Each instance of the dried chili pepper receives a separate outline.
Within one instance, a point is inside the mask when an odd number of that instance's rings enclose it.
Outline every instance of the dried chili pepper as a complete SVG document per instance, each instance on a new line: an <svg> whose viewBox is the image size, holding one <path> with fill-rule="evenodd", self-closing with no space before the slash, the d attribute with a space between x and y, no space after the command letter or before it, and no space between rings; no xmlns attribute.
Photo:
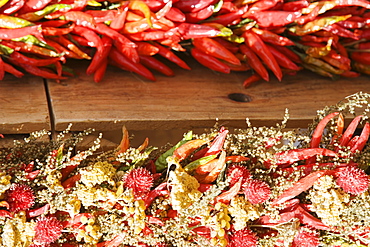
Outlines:
<svg viewBox="0 0 370 247"><path fill-rule="evenodd" d="M245 38L245 42L261 59L266 65L269 69L270 68L279 81L281 81L282 77L282 72L276 60L262 40L260 39L258 35L251 31L247 31L243 33L243 37Z"/></svg>
<svg viewBox="0 0 370 247"><path fill-rule="evenodd" d="M133 62L125 56L119 51L116 48L112 47L108 56L114 64L115 65L122 69L130 71L142 76L152 81L155 81L156 79L152 73L145 67L142 64Z"/></svg>
<svg viewBox="0 0 370 247"><path fill-rule="evenodd" d="M163 63L154 57L152 56L143 55L139 55L140 59L140 61L143 65L147 67L155 70L167 76L174 76L174 74L173 70Z"/></svg>
<svg viewBox="0 0 370 247"><path fill-rule="evenodd" d="M191 70L191 68L181 59L173 53L170 49L163 46L157 43L153 43L153 45L157 47L159 49L158 51L158 55L160 55L165 58L181 67L182 68L187 70Z"/></svg>
<svg viewBox="0 0 370 247"><path fill-rule="evenodd" d="M246 57L248 63L256 72L260 77L266 81L269 81L269 76L268 72L264 66L261 61L253 51L247 46L243 44L239 46L240 50Z"/></svg>
<svg viewBox="0 0 370 247"><path fill-rule="evenodd" d="M244 88L246 88L250 86L252 84L261 80L262 80L262 77L258 74L254 74L248 77L248 78L244 80L243 85Z"/></svg>
<svg viewBox="0 0 370 247"><path fill-rule="evenodd" d="M240 60L232 53L215 40L210 38L205 37L203 38L197 38L193 39L192 44L197 48L203 52L217 58L222 59L232 64L239 65L240 65Z"/></svg>
<svg viewBox="0 0 370 247"><path fill-rule="evenodd" d="M326 175L333 173L331 170L320 170L311 173L308 175L302 178L291 186L291 187L287 189L275 199L273 200L272 205L275 206L283 203L297 196L308 189L320 178Z"/></svg>
<svg viewBox="0 0 370 247"><path fill-rule="evenodd" d="M199 49L195 47L191 49L191 56L204 66L207 67L212 70L227 74L230 73L230 67L223 63L223 62L212 56L207 54Z"/></svg>
<svg viewBox="0 0 370 247"><path fill-rule="evenodd" d="M364 115L359 115L354 118L348 126L344 133L343 134L339 141L339 146L341 146L343 147L347 145L354 133L360 121L363 116ZM339 151L340 147L336 147L335 150L337 152Z"/></svg>

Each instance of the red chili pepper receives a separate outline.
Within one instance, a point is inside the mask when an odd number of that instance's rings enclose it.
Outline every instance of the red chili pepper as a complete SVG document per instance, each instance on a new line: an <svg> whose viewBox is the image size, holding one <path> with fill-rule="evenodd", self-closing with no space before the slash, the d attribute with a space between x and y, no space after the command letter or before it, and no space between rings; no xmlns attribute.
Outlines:
<svg viewBox="0 0 370 247"><path fill-rule="evenodd" d="M179 162L183 160L188 157L191 153L205 144L207 142L201 139L193 139L195 140L190 140L186 142L173 151L173 156L178 159Z"/></svg>
<svg viewBox="0 0 370 247"><path fill-rule="evenodd" d="M113 40L114 40L114 46L123 54L133 62L136 63L139 61L139 57L136 48L137 46L131 41L123 35L120 33L112 29L106 25L102 23L96 25L96 29L95 30L99 33L107 36Z"/></svg>
<svg viewBox="0 0 370 247"><path fill-rule="evenodd" d="M295 45L294 42L287 38L279 35L270 31L264 29L252 28L251 30L260 36L260 38L264 41L275 45L286 46L293 46Z"/></svg>
<svg viewBox="0 0 370 247"><path fill-rule="evenodd" d="M258 74L256 73L252 75L251 76L244 80L243 85L244 88L246 88L253 84L254 83L258 81L262 80L262 77Z"/></svg>
<svg viewBox="0 0 370 247"><path fill-rule="evenodd" d="M103 10L105 11L97 10L86 10L83 12L93 17L95 22L96 23L100 23L111 22L117 18L118 12L117 10Z"/></svg>
<svg viewBox="0 0 370 247"><path fill-rule="evenodd" d="M101 61L100 66L95 70L94 75L94 80L96 83L100 82L103 78L105 74L108 64L108 60L106 57L105 59Z"/></svg>
<svg viewBox="0 0 370 247"><path fill-rule="evenodd" d="M310 145L311 148L318 148L321 141L322 136L325 128L331 119L332 119L336 116L339 115L339 112L333 112L324 117L317 125L312 135Z"/></svg>
<svg viewBox="0 0 370 247"><path fill-rule="evenodd" d="M198 191L199 191L203 193L209 190L214 185L212 184L203 184L201 183L198 189Z"/></svg>
<svg viewBox="0 0 370 247"><path fill-rule="evenodd" d="M52 0L27 0L22 7L17 13L18 14L23 14L29 12L34 12L38 10L40 10L47 6L48 4L52 2Z"/></svg>
<svg viewBox="0 0 370 247"><path fill-rule="evenodd" d="M301 68L298 66L282 53L276 49L275 50L274 46L268 45L266 44L267 47L276 60L280 67L285 68L296 71L300 70Z"/></svg>
<svg viewBox="0 0 370 247"><path fill-rule="evenodd" d="M46 214L50 208L50 204L45 204L45 205L39 208L28 210L26 212L27 218L33 218L43 214Z"/></svg>
<svg viewBox="0 0 370 247"><path fill-rule="evenodd" d="M251 15L243 15L245 16L252 19L256 20L258 25L262 27L270 28L273 27L279 27L286 26L292 23L296 20L301 16L301 12L297 11L298 12L286 11L260 11L256 12Z"/></svg>
<svg viewBox="0 0 370 247"><path fill-rule="evenodd" d="M0 12L2 14L10 15L15 13L23 7L26 1L24 0L9 0L6 4L1 7Z"/></svg>
<svg viewBox="0 0 370 247"><path fill-rule="evenodd" d="M341 74L340 75L344 77L353 78L359 77L361 74L357 72L353 71L349 71L347 70L345 71Z"/></svg>
<svg viewBox="0 0 370 247"><path fill-rule="evenodd" d="M325 30L331 32L336 35L347 38L350 38L355 40L359 40L360 38L354 33L347 29L346 29L335 23L330 25L329 25L323 28Z"/></svg>
<svg viewBox="0 0 370 247"><path fill-rule="evenodd" d="M52 41L49 37L45 39L47 44L53 47L59 54L64 54L62 55L64 56L60 57L61 61L65 62L65 58L80 59L82 58L80 57L72 51L67 49L67 48L63 46L59 43L53 40Z"/></svg>
<svg viewBox="0 0 370 247"><path fill-rule="evenodd" d="M305 148L301 149L293 149L286 151L276 153L275 156L276 161L276 165L289 165L301 160L305 160L315 156L318 155L324 156L335 157L337 156L337 153L331 150L323 148ZM267 165L269 165L269 162L267 162Z"/></svg>
<svg viewBox="0 0 370 247"><path fill-rule="evenodd" d="M193 39L192 44L201 51L207 54L217 58L222 59L232 64L239 65L241 64L239 59L232 53L215 40L210 38L205 37L203 38L199 38Z"/></svg>
<svg viewBox="0 0 370 247"><path fill-rule="evenodd" d="M167 76L174 76L174 74L173 70L163 63L157 59L152 56L139 55L140 59L140 61L143 65L147 67L155 70Z"/></svg>
<svg viewBox="0 0 370 247"><path fill-rule="evenodd" d="M209 6L197 12L186 13L185 15L186 17L186 21L189 23L198 23L210 17L213 13L214 7L213 5L209 5Z"/></svg>
<svg viewBox="0 0 370 247"><path fill-rule="evenodd" d="M321 59L325 61L331 65L336 67L342 70L350 70L351 68L351 61L349 58L336 53L334 50L332 50L325 56L321 57Z"/></svg>
<svg viewBox="0 0 370 247"><path fill-rule="evenodd" d="M278 79L280 82L282 78L282 72L276 60L264 43L259 37L258 35L251 31L247 31L243 33L243 37L245 38L245 42L261 59L266 65L269 69L270 68L275 75Z"/></svg>
<svg viewBox="0 0 370 247"><path fill-rule="evenodd" d="M269 76L268 72L264 66L261 61L254 52L254 51L247 46L243 44L239 46L240 50L246 57L248 63L256 72L260 77L266 81L269 81Z"/></svg>
<svg viewBox="0 0 370 247"><path fill-rule="evenodd" d="M79 26L83 26L88 27L92 29L95 27L96 23L93 17L87 13L80 11L69 11L65 13L63 13L65 20L74 22Z"/></svg>
<svg viewBox="0 0 370 247"><path fill-rule="evenodd" d="M306 0L299 0L295 1L289 2L284 2L282 9L282 10L287 11L299 11L303 8L305 8L309 6L310 2Z"/></svg>
<svg viewBox="0 0 370 247"><path fill-rule="evenodd" d="M370 124L367 122L364 127L358 139L355 143L356 144L352 146L350 150L352 151L350 152L362 151L366 144L369 138L370 132Z"/></svg>
<svg viewBox="0 0 370 247"><path fill-rule="evenodd" d="M74 29L75 25L72 23L73 24L68 27L64 28L50 27L43 27L42 30L42 34L45 36L49 36L64 35L68 34Z"/></svg>
<svg viewBox="0 0 370 247"><path fill-rule="evenodd" d="M150 56L152 56L158 53L159 49L155 46L152 44L148 42L135 42L135 43L137 46L137 50L139 55Z"/></svg>
<svg viewBox="0 0 370 247"><path fill-rule="evenodd" d="M41 77L46 79L63 80L68 78L66 77L60 76L50 71L49 69L35 66L34 65L21 63L17 61L14 60L11 62L22 68L29 73L33 75Z"/></svg>
<svg viewBox="0 0 370 247"><path fill-rule="evenodd" d="M370 65L370 57L368 52L352 52L351 54L350 52L350 57L355 61L366 65Z"/></svg>
<svg viewBox="0 0 370 247"><path fill-rule="evenodd" d="M278 0L261 0L252 4L252 5L249 9L247 13L242 17L244 18L251 14L255 14L254 13L270 9L276 6L276 4L280 1Z"/></svg>
<svg viewBox="0 0 370 247"><path fill-rule="evenodd" d="M72 32L73 33L85 38L85 39L89 41L90 45L90 46L95 47L98 49L102 49L100 48L104 45L103 44L100 38L95 32L88 28L80 26L75 26Z"/></svg>
<svg viewBox="0 0 370 247"><path fill-rule="evenodd" d="M355 48L360 50L365 49L370 49L370 42L362 42L358 44L355 46Z"/></svg>
<svg viewBox="0 0 370 247"><path fill-rule="evenodd" d="M72 51L75 54L80 58L78 59L86 59L90 60L91 58L89 55L84 52L71 41L67 38L64 36L55 36L51 37L48 37L52 40L58 43Z"/></svg>
<svg viewBox="0 0 370 247"><path fill-rule="evenodd" d="M210 26L198 24L185 23L181 23L177 28L178 31L181 35L184 40L190 39L192 38L211 37L215 37L223 32L217 29Z"/></svg>
<svg viewBox="0 0 370 247"><path fill-rule="evenodd" d="M221 15L218 15L212 18L211 21L217 23L227 26L234 23L235 22L241 19L241 18L247 11L249 7L249 5L245 5L241 7L237 10L237 11Z"/></svg>
<svg viewBox="0 0 370 247"><path fill-rule="evenodd" d="M112 21L109 26L114 30L118 31L122 29L124 27L128 11L129 7L129 2L124 2L118 9L118 11L117 15Z"/></svg>
<svg viewBox="0 0 370 247"><path fill-rule="evenodd" d="M75 186L76 183L80 180L81 176L81 174L77 173L79 174L74 175L70 177L64 181L62 183L62 187L63 185L64 189L67 189Z"/></svg>
<svg viewBox="0 0 370 247"><path fill-rule="evenodd" d="M223 192L215 198L215 203L220 202L226 204L228 204L239 192L241 188L242 182L242 178L240 178L238 182L237 182L228 190L224 192Z"/></svg>
<svg viewBox="0 0 370 247"><path fill-rule="evenodd" d="M307 225L313 228L320 230L328 230L331 228L322 223L322 221L316 218L299 205L295 211L295 217L299 219L301 223L302 224Z"/></svg>
<svg viewBox="0 0 370 247"><path fill-rule="evenodd" d="M275 199L273 200L272 205L272 206L276 206L285 202L297 196L308 189L320 178L326 175L333 173L333 171L329 170L320 170L311 173L308 175L302 178L291 186L291 187L287 189Z"/></svg>
<svg viewBox="0 0 370 247"><path fill-rule="evenodd" d="M101 39L101 43L102 45L99 50L98 48L89 66L86 71L86 72L88 75L96 72L101 65L105 63L104 62L107 58L110 52L112 45L113 42L111 38L106 36L103 36ZM103 69L102 69L98 72L101 74Z"/></svg>
<svg viewBox="0 0 370 247"><path fill-rule="evenodd" d="M213 56L209 55L205 53L199 49L195 47L191 50L191 54L193 57L195 59L204 66L212 70L217 71L223 73L230 73L230 67L225 64Z"/></svg>
<svg viewBox="0 0 370 247"><path fill-rule="evenodd" d="M20 71L16 69L12 66L9 64L5 62L3 62L3 65L4 71L9 73L13 75L18 78L20 78L24 76L24 74Z"/></svg>
<svg viewBox="0 0 370 247"><path fill-rule="evenodd" d="M59 27L66 25L71 22L64 20L47 20L49 21L44 21L41 23L40 23L44 29L44 27L54 27L56 28Z"/></svg>
<svg viewBox="0 0 370 247"><path fill-rule="evenodd" d="M4 217L13 218L13 217L12 213L8 212L10 211L4 210L0 210L0 218Z"/></svg>
<svg viewBox="0 0 370 247"><path fill-rule="evenodd" d="M116 48L112 47L108 56L112 61L117 66L122 69L130 71L142 76L152 81L155 81L156 79L152 73L145 67L142 64L133 62L124 55L119 51Z"/></svg>
<svg viewBox="0 0 370 247"><path fill-rule="evenodd" d="M10 61L15 61L18 63L23 63L28 64L34 66L45 66L53 64L60 60L60 58L37 58L39 59L28 57L16 51L15 51L11 54L10 55Z"/></svg>
<svg viewBox="0 0 370 247"><path fill-rule="evenodd" d="M169 191L167 190L159 189L155 189L151 191L150 191L148 195L146 197L144 201L146 207L148 208L154 200L156 198L162 196L167 196L169 195Z"/></svg>
<svg viewBox="0 0 370 247"><path fill-rule="evenodd" d="M0 28L0 39L9 40L10 40L22 37L28 35L33 35L39 38L42 37L41 34L41 25L32 25L34 26L30 26L18 28L9 29L7 28Z"/></svg>
<svg viewBox="0 0 370 247"><path fill-rule="evenodd" d="M227 156L226 158L226 162L238 163L243 161L247 161L250 160L248 157L237 155L233 156Z"/></svg>
<svg viewBox="0 0 370 247"><path fill-rule="evenodd" d="M185 1L179 1L174 4L174 6L184 12L189 12L194 13L199 11L207 7L216 3L218 1L216 0L201 0L203 1L195 0L187 0Z"/></svg>
<svg viewBox="0 0 370 247"><path fill-rule="evenodd" d="M231 53L236 54L239 50L239 48L237 44L229 41L221 37L213 37L215 38L211 38L214 40L221 44L221 45L230 51Z"/></svg>
<svg viewBox="0 0 370 247"><path fill-rule="evenodd" d="M160 55L165 58L181 67L182 68L187 70L191 70L191 69L186 63L173 53L170 49L163 46L157 43L152 43L159 49L158 51L158 55Z"/></svg>
<svg viewBox="0 0 370 247"><path fill-rule="evenodd" d="M344 133L343 134L339 141L339 146L346 146L350 140L350 139L353 135L360 121L363 116L362 115L358 115L360 116L355 117L348 126ZM339 147L336 147L335 150L337 152L339 151Z"/></svg>
<svg viewBox="0 0 370 247"><path fill-rule="evenodd" d="M291 50L288 48L284 46L274 46L275 50L276 49L282 53L292 61L297 64L301 63L301 60L299 56Z"/></svg>
<svg viewBox="0 0 370 247"><path fill-rule="evenodd" d="M184 22L186 21L186 17L184 13L176 7L172 7L169 11L165 16L167 18L172 21L177 22Z"/></svg>

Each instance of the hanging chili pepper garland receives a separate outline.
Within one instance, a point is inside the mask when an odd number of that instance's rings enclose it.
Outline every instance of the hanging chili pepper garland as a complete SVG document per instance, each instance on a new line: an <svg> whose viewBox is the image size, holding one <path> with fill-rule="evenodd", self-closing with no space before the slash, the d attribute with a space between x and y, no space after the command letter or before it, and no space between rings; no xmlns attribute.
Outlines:
<svg viewBox="0 0 370 247"><path fill-rule="evenodd" d="M161 56L185 69L192 69L176 53L188 52L201 64L220 73L229 73L233 71L246 71L245 88L258 80L269 81L272 75L281 81L286 74L293 75L299 70L307 69L324 76L334 79L342 77L356 77L362 74L370 74L370 62L368 58L370 31L370 3L365 0L301 1L267 0L131 0L124 1L64 0L57 3L48 0L30 1L6 0L0 2L0 80L7 72L19 78L25 72L48 79L64 80L71 74L61 66L69 59L82 59L91 61L86 74L94 74L94 80L98 82L102 80L108 64L136 73L148 80L157 80L150 70L155 70L167 76L174 76L173 72L156 57ZM135 70L132 66L136 66L140 69ZM26 60L30 61L24 66Z"/></svg>
<svg viewBox="0 0 370 247"><path fill-rule="evenodd" d="M90 149L73 153L75 145L92 131L88 131L65 138L68 129L50 142L41 142L38 138L48 134L45 130L37 132L10 148L0 150L0 184L0 242L1 246L14 246L21 245L27 247L48 246L52 247L105 246L174 246L225 247L290 246L327 247L352 246L364 247L370 245L370 181L369 168L370 162L369 125L370 94L358 93L348 97L336 105L327 107L320 111L306 132L285 129L288 117L275 127L248 127L231 132L225 127L214 126L209 132L196 135L191 130L172 148L165 147L157 148L149 146L148 138L137 148L132 147L128 130L123 126L122 140L117 149L96 153L101 135ZM355 117L345 129L343 125L344 118L357 107L364 113ZM358 134L354 131L360 127L362 131Z"/></svg>

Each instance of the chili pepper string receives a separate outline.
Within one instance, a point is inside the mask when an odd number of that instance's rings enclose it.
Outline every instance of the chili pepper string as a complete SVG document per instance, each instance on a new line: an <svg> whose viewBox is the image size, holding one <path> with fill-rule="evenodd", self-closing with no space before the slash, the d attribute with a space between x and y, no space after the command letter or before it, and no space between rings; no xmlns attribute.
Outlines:
<svg viewBox="0 0 370 247"><path fill-rule="evenodd" d="M245 74L244 88L260 80L269 81L274 77L279 81L288 75L293 75L303 69L331 78L348 77L356 77L362 74L370 74L369 48L370 28L370 5L366 0L303 1L275 1L267 0L247 1L233 0L229 1L215 0L132 0L119 2L113 1L62 1L58 3L47 0L17 1L9 0L0 5L0 54L2 62L1 79L9 73L18 78L27 73L46 78L65 79L69 72L61 70L61 64L71 59L90 60L87 75L98 73L93 77L96 82L103 80L107 64L138 74L146 80L154 80L157 72L167 76L174 76L174 72L170 70L166 63L173 63L183 69L191 70L187 63L181 59L180 53L188 53L203 66L221 73L230 73L235 70ZM141 67L145 67L145 75L141 70L136 72L111 60L117 52L127 60ZM32 64L33 68L20 66L25 63ZM207 56L212 63L205 63L205 56ZM98 70L98 64L105 65Z"/></svg>

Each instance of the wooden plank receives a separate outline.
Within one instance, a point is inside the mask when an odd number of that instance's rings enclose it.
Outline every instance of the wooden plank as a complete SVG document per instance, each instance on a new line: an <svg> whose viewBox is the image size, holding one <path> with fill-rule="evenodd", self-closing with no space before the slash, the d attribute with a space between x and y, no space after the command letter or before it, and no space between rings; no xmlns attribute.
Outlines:
<svg viewBox="0 0 370 247"><path fill-rule="evenodd" d="M44 129L51 130L47 99L45 91L44 82L42 78L27 75L19 79L7 74L4 79L0 83L0 133L5 134L13 134L28 133Z"/></svg>
<svg viewBox="0 0 370 247"><path fill-rule="evenodd" d="M187 71L172 65L176 76L170 78L156 74L157 82L149 82L136 75L113 67L109 68L103 81L99 83L94 83L92 77L84 74L87 65L80 63L74 66L80 73L79 77L72 78L61 84L49 81L49 87L55 119L55 127L58 131L65 129L69 123L73 123L72 130L82 130L91 127L101 131L119 129L124 123L129 130L155 130L186 129L212 127L218 118L219 123L225 124L230 127L245 127L245 118L249 118L253 125L258 126L275 124L281 121L284 115L285 108L289 108L290 116L289 127L305 127L311 122L317 111L325 106L334 104L345 97L359 91L369 92L368 77L353 78L334 81L306 71L294 76L284 76L282 83L272 78L270 82L257 83L246 89L242 87L243 80L249 76L251 72L236 72L226 75L214 72L200 65L191 58L188 62L193 70ZM251 98L251 102L237 102L232 100L227 96L232 93L239 93L246 94Z"/></svg>

